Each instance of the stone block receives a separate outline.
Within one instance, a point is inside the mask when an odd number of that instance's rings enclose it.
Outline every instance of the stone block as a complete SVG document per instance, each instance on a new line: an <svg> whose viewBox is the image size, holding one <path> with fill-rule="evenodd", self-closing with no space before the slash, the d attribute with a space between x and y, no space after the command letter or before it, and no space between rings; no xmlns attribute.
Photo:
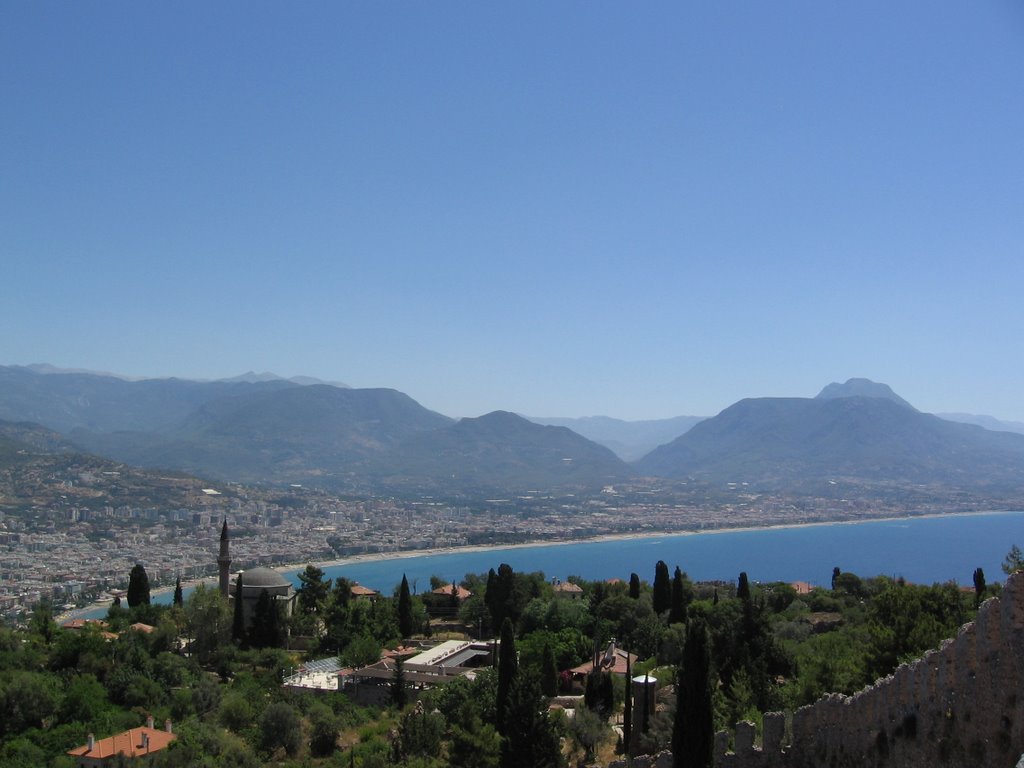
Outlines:
<svg viewBox="0 0 1024 768"><path fill-rule="evenodd" d="M713 760L715 765L721 765L728 750L730 734L726 731L719 731L715 733L714 742Z"/></svg>
<svg viewBox="0 0 1024 768"><path fill-rule="evenodd" d="M767 754L773 754L781 751L785 733L785 714L780 712L765 713L763 717L763 725L762 750Z"/></svg>
<svg viewBox="0 0 1024 768"><path fill-rule="evenodd" d="M734 749L737 755L745 754L753 750L756 733L756 725L750 721L739 721L735 727L735 744Z"/></svg>

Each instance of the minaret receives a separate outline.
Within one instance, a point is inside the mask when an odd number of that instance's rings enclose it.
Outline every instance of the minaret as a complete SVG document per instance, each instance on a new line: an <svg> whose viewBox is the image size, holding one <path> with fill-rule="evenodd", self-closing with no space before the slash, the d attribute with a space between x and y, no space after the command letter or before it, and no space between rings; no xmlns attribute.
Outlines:
<svg viewBox="0 0 1024 768"><path fill-rule="evenodd" d="M227 599L229 596L229 568L231 561L229 550L229 539L227 522L225 517L220 537L220 548L217 560L219 571L219 588L222 598Z"/></svg>

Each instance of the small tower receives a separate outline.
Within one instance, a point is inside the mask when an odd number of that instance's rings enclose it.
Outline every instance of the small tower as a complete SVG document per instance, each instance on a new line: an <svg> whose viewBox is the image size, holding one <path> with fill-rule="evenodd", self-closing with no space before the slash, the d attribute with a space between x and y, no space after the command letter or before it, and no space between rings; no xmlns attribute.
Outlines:
<svg viewBox="0 0 1024 768"><path fill-rule="evenodd" d="M219 571L219 588L222 598L227 599L229 596L229 578L230 580L229 568L231 561L229 550L229 539L227 522L225 517L220 537L220 548L217 560Z"/></svg>

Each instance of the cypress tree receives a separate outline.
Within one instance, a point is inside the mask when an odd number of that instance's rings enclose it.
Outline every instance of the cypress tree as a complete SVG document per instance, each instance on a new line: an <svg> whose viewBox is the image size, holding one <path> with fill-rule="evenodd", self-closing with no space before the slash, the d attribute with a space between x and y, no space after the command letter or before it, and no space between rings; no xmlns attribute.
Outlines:
<svg viewBox="0 0 1024 768"><path fill-rule="evenodd" d="M127 593L127 600L129 608L133 608L139 605L150 604L150 587L148 577L144 567L141 563L137 563L130 571L128 588Z"/></svg>
<svg viewBox="0 0 1024 768"><path fill-rule="evenodd" d="M500 629L501 624L497 619L499 609L497 605L498 597L497 574L492 567L489 571L485 588L484 601L490 617L491 632L493 636L496 631Z"/></svg>
<svg viewBox="0 0 1024 768"><path fill-rule="evenodd" d="M600 675L599 696L599 703L598 708L602 715L606 718L610 716L614 707L614 687L611 673L601 671Z"/></svg>
<svg viewBox="0 0 1024 768"><path fill-rule="evenodd" d="M637 573L631 573L629 583L629 597L634 600L639 599L640 593L640 579Z"/></svg>
<svg viewBox="0 0 1024 768"><path fill-rule="evenodd" d="M504 735L506 723L505 715L510 691L518 670L518 661L515 643L515 633L510 619L506 617L501 626L496 707L496 727L499 733Z"/></svg>
<svg viewBox="0 0 1024 768"><path fill-rule="evenodd" d="M496 603L498 613L494 620L500 625L506 617L510 618L514 624L519 618L519 607L516 597L516 577L513 569L510 565L503 563L498 567L496 584L497 588Z"/></svg>
<svg viewBox="0 0 1024 768"><path fill-rule="evenodd" d="M399 592L398 603L398 619L400 635L404 638L409 638L413 633L413 621L411 597L407 577L403 574Z"/></svg>
<svg viewBox="0 0 1024 768"><path fill-rule="evenodd" d="M556 696L558 692L559 676L555 657L550 642L545 642L542 653L541 672L541 688L544 695L550 698Z"/></svg>
<svg viewBox="0 0 1024 768"><path fill-rule="evenodd" d="M584 704L588 709L596 711L599 706L599 679L600 671L594 667L587 675L584 692Z"/></svg>
<svg viewBox="0 0 1024 768"><path fill-rule="evenodd" d="M710 678L710 654L707 627L702 619L692 619L688 625L682 663L677 674L677 705L672 737L673 764L678 768L711 768L713 759L713 737L712 682Z"/></svg>
<svg viewBox="0 0 1024 768"><path fill-rule="evenodd" d="M750 602L751 595L748 578L746 572L741 572L739 576L737 588L737 597L745 602Z"/></svg>
<svg viewBox="0 0 1024 768"><path fill-rule="evenodd" d="M834 590L836 589L838 579L841 574L841 569L837 566L833 568L831 580L831 589Z"/></svg>
<svg viewBox="0 0 1024 768"><path fill-rule="evenodd" d="M176 584L173 596L173 603L175 606L179 606L183 605L183 593L181 584L180 575L176 579Z"/></svg>
<svg viewBox="0 0 1024 768"><path fill-rule="evenodd" d="M981 602L987 585L983 569L979 567L974 570L973 579L976 595L975 602L976 608Z"/></svg>
<svg viewBox="0 0 1024 768"><path fill-rule="evenodd" d="M236 578L236 583L233 602L232 640L237 644L243 646L246 644L246 631L244 615L243 594L243 574L241 571Z"/></svg>
<svg viewBox="0 0 1024 768"><path fill-rule="evenodd" d="M687 586L684 580L685 576L679 567L676 565L672 583L671 603L670 608L669 623L680 623L685 620L686 608L689 602L688 598L693 596L688 594Z"/></svg>
<svg viewBox="0 0 1024 768"><path fill-rule="evenodd" d="M655 576L653 587L653 611L660 616L662 613L669 610L671 606L671 586L668 567L664 561L659 560L656 565Z"/></svg>
<svg viewBox="0 0 1024 768"><path fill-rule="evenodd" d="M282 630L277 602L272 599L267 589L262 589L253 611L252 624L249 635L251 645L257 648L276 647L280 645Z"/></svg>
<svg viewBox="0 0 1024 768"><path fill-rule="evenodd" d="M396 656L395 661L395 670L391 693L392 701L399 710L403 709L406 705L408 700L408 695L405 681L404 670L404 661L401 656Z"/></svg>

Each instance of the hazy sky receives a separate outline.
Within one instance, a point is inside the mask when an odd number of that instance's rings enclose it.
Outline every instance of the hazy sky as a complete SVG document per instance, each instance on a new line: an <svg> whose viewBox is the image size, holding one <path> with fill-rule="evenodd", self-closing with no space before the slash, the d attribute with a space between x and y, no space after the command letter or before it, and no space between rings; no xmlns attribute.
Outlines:
<svg viewBox="0 0 1024 768"><path fill-rule="evenodd" d="M1024 421L1024 4L1018 0L871 2L420 3L60 3L0 2L0 365L41 362L145 376L224 377L251 369L396 388L448 416L472 416L500 408L538 416L610 415L627 419L713 414L744 396L811 396L827 383L857 375L883 381L924 411L968 411Z"/></svg>

